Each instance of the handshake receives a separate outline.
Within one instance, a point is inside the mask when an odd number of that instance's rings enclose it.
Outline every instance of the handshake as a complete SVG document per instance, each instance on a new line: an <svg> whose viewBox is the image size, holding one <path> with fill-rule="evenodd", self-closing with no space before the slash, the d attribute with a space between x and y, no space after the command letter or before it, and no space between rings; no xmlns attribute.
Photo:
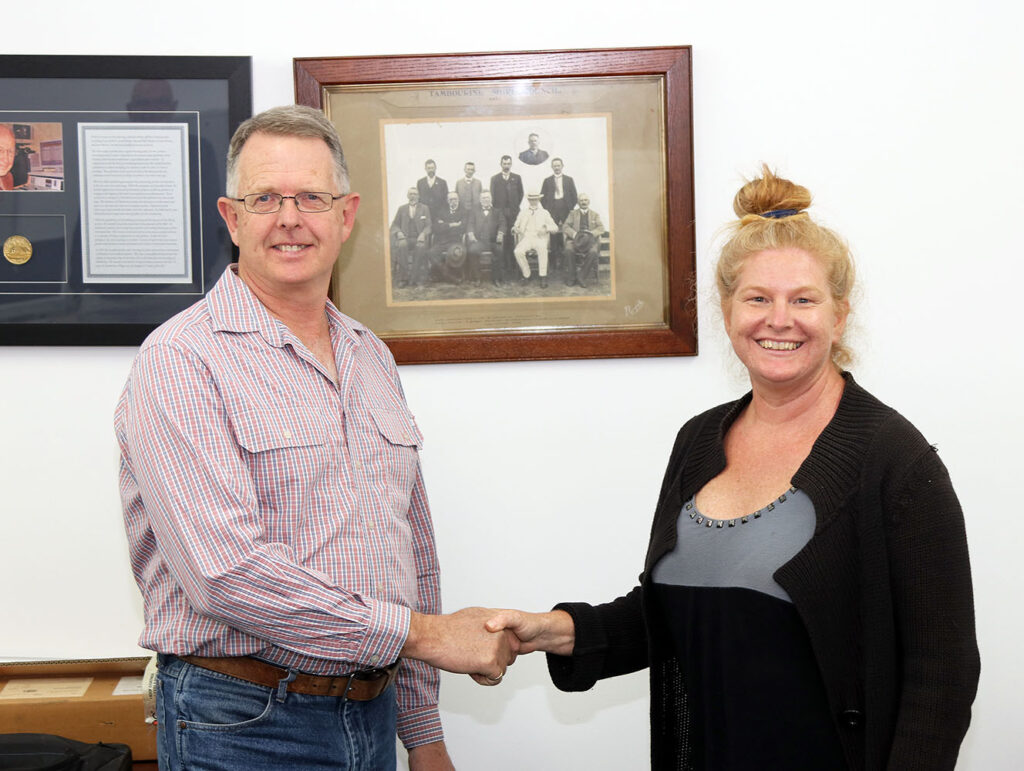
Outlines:
<svg viewBox="0 0 1024 771"><path fill-rule="evenodd" d="M567 612L559 610L543 613L531 613L515 610L499 610L475 607L444 615L412 614L408 636L401 652L401 657L416 659L449 672L469 674L480 685L498 685L518 655L540 650L560 655L571 655L575 638L574 622Z"/></svg>

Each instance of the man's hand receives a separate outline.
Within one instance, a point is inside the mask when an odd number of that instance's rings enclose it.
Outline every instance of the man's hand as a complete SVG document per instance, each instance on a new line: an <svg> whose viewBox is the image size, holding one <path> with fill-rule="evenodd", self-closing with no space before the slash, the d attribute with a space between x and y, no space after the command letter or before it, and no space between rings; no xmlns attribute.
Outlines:
<svg viewBox="0 0 1024 771"><path fill-rule="evenodd" d="M476 607L464 609L452 614L436 615L412 614L408 636L400 654L402 657L417 659L446 671L476 675L475 680L482 684L496 685L500 682L508 666L514 662L518 651L518 641L513 633L499 630L489 631L484 627L484 622L498 614L496 610Z"/></svg>
<svg viewBox="0 0 1024 771"><path fill-rule="evenodd" d="M454 766L447 752L444 741L439 741L412 748L408 753L410 771L454 771Z"/></svg>
<svg viewBox="0 0 1024 771"><path fill-rule="evenodd" d="M517 652L524 654L540 650L558 655L568 656L572 654L575 640L575 631L573 619L566 611L558 610L545 613L532 613L516 610L500 610L486 621L486 629L492 632L504 631L513 633L519 641Z"/></svg>

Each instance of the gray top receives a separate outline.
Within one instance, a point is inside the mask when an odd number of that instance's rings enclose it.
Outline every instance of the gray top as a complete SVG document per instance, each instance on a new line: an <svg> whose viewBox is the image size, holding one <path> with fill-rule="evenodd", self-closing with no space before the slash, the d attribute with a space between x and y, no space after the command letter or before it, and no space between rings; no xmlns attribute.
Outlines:
<svg viewBox="0 0 1024 771"><path fill-rule="evenodd" d="M696 587L733 587L750 589L790 602L790 597L773 578L774 572L798 553L814 534L815 514L813 503L804 491L792 488L779 498L753 514L733 519L708 519L697 510L693 497L684 504L677 523L677 541L675 547L658 562L652 573L653 582L661 584Z"/></svg>

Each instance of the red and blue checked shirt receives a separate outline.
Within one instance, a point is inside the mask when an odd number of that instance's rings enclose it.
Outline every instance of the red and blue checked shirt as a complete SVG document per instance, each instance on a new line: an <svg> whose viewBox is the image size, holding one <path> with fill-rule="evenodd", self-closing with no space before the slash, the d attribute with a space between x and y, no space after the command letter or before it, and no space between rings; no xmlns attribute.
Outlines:
<svg viewBox="0 0 1024 771"><path fill-rule="evenodd" d="M272 317L230 268L204 299L158 328L141 347L115 412L115 427L121 452L120 487L133 571L144 598L145 627L139 642L144 648L177 655L250 656L309 673L334 675L395 662L408 634L410 609L429 614L440 613L438 570L432 525L418 457L422 437L406 405L394 360L385 345L365 327L326 304L338 373L338 384L287 327ZM398 734L407 748L441 739L437 671L419 661L404 661L398 680Z"/></svg>

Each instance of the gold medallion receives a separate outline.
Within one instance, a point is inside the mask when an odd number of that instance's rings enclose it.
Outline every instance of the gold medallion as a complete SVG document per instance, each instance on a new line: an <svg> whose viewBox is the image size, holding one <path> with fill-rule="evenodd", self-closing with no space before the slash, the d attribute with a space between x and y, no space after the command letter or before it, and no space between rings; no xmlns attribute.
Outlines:
<svg viewBox="0 0 1024 771"><path fill-rule="evenodd" d="M8 262L17 265L23 264L31 258L32 254L32 244L28 239L20 235L14 235L6 239L3 246L3 253Z"/></svg>

